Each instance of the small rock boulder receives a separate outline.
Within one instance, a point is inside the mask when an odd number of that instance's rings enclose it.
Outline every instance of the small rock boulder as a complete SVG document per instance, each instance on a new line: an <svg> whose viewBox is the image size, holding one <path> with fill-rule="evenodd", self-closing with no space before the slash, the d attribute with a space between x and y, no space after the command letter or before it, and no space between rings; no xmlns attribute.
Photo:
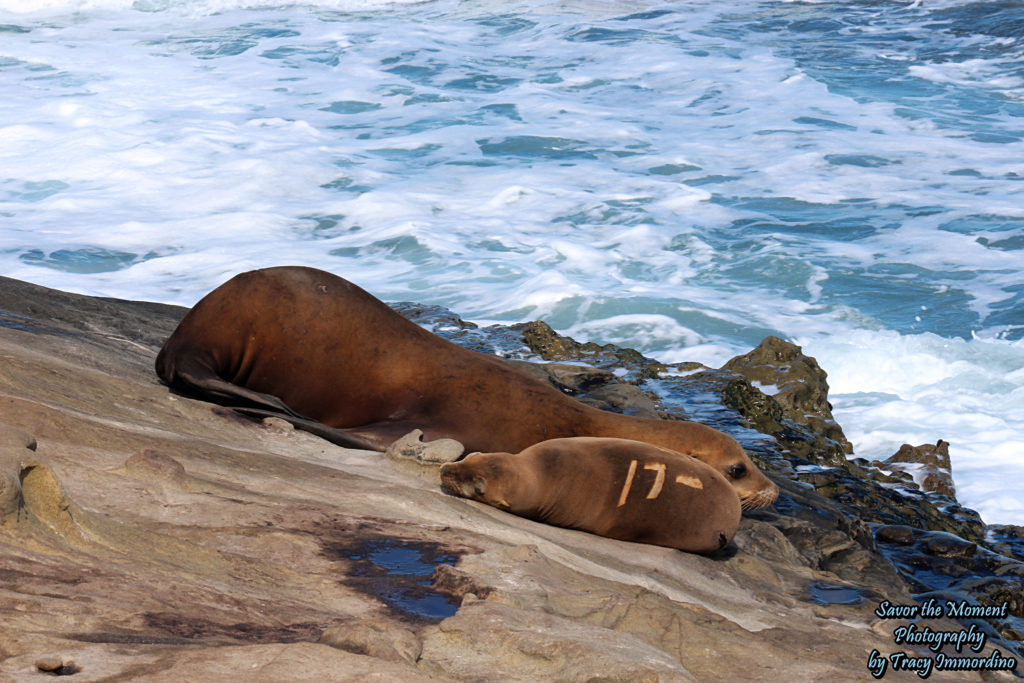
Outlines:
<svg viewBox="0 0 1024 683"><path fill-rule="evenodd" d="M884 470L905 472L911 475L922 491L939 493L956 499L955 487L951 473L951 463L949 453L949 443L941 439L934 445L927 444L914 447L909 444L902 445L894 455L878 464Z"/></svg>
<svg viewBox="0 0 1024 683"><path fill-rule="evenodd" d="M741 375L764 393L770 396L781 406L787 417L810 428L815 432L837 443L846 454L853 453L852 446L833 417L831 404L827 401L828 391L827 374L818 364L815 358L805 355L799 346L773 336L768 336L751 352L734 358L727 362L722 369Z"/></svg>

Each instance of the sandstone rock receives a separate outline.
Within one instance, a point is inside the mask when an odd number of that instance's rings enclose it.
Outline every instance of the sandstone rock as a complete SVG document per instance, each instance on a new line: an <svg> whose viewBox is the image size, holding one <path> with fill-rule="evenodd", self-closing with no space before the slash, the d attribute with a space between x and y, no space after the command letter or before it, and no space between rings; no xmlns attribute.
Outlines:
<svg viewBox="0 0 1024 683"><path fill-rule="evenodd" d="M729 553L709 558L547 526L452 496L379 453L342 449L304 432L273 430L168 391L151 372L155 351L185 311L169 307L78 297L0 278L0 308L24 317L19 328L0 326L0 412L5 423L36 439L34 452L22 435L0 447L5 507L0 529L0 681L39 681L37 662L52 656L79 669L75 680L415 681L420 680L856 680L864 678L867 653L895 650L890 629L871 614L876 600L910 601L907 587L875 549L868 524L807 486L786 479L778 507L746 518ZM994 600L1012 588L1014 566L992 562L980 544L973 555L927 557L941 562L975 561ZM862 602L828 604L813 592L826 593L863 589ZM978 676L953 672L948 680L973 680ZM941 550L934 542L920 552Z"/></svg>
<svg viewBox="0 0 1024 683"><path fill-rule="evenodd" d="M37 447L37 443L34 436L15 427L7 424L0 423L0 449L10 449L14 451L28 450L35 451Z"/></svg>
<svg viewBox="0 0 1024 683"><path fill-rule="evenodd" d="M55 675L70 675L78 672L79 670L72 660L66 660L62 657L58 655L50 655L37 660L35 665L38 670L42 672L51 673Z"/></svg>
<svg viewBox="0 0 1024 683"><path fill-rule="evenodd" d="M389 458L398 459L403 458L410 459L422 464L431 464L438 465L458 460L462 455L464 451L463 445L454 439L437 439L425 442L422 440L423 434L422 430L416 429L392 443L385 451L384 455Z"/></svg>
<svg viewBox="0 0 1024 683"><path fill-rule="evenodd" d="M403 662L414 665L421 655L423 645L415 632L385 620L369 620L333 626L324 631L318 642L346 651L395 662Z"/></svg>
<svg viewBox="0 0 1024 683"><path fill-rule="evenodd" d="M677 658L634 637L574 620L487 601L478 601L462 608L456 616L431 629L425 637L423 658L430 664L425 668L466 680L536 681L595 680L622 683L696 681Z"/></svg>

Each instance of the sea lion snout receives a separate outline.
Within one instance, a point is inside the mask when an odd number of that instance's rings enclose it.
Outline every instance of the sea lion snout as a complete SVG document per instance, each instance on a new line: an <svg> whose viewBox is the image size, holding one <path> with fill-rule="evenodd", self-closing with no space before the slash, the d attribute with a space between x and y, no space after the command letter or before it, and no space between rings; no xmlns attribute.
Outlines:
<svg viewBox="0 0 1024 683"><path fill-rule="evenodd" d="M440 473L442 490L451 495L480 500L485 496L487 483L484 477L467 470L461 462L442 465Z"/></svg>
<svg viewBox="0 0 1024 683"><path fill-rule="evenodd" d="M744 510L758 509L766 507L775 502L779 494L778 486L775 483L768 480L766 485L760 489L744 494L740 495L741 505Z"/></svg>

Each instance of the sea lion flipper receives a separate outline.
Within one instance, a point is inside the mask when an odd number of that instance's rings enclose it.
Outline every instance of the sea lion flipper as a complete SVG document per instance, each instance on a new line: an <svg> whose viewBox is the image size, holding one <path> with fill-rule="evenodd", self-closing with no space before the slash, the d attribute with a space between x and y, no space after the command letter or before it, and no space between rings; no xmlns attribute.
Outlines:
<svg viewBox="0 0 1024 683"><path fill-rule="evenodd" d="M229 406L234 411L254 417L278 417L290 423L297 429L308 432L342 447L376 451L382 452L395 444L401 435L406 435L415 428L412 422L400 421L387 421L350 428L334 428L312 419L304 417L293 412L286 413L247 406ZM446 447L449 452L457 445L460 455L462 451L461 444L451 439L443 439L443 444L433 441L419 444L428 450L433 444L434 450Z"/></svg>
<svg viewBox="0 0 1024 683"><path fill-rule="evenodd" d="M221 378L216 371L197 359L183 354L183 358L175 358L175 354L166 354L162 350L156 364L158 375L170 386L185 394L198 397L227 406L240 405L271 411L272 414L307 419L290 408L278 397L246 388L232 383Z"/></svg>
<svg viewBox="0 0 1024 683"><path fill-rule="evenodd" d="M231 406L232 410L243 414L256 417L275 417L283 419L291 424L296 428L310 433L342 447L376 451L384 450L378 441L371 439L344 429L333 428L317 421L294 414L283 414L276 411L244 406Z"/></svg>

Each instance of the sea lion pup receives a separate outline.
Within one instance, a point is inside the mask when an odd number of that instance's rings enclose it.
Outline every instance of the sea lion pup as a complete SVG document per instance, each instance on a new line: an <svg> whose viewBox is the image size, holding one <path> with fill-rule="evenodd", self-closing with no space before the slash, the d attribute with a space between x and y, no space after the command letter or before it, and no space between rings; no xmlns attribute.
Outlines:
<svg viewBox="0 0 1024 683"><path fill-rule="evenodd" d="M579 437L548 440L531 446L519 453L473 453L460 462L441 466L442 488L448 493L476 500L539 522L586 531L611 538L670 547L696 553L712 553L725 547L735 534L742 514L739 499L723 475L695 458L642 442L611 438Z"/></svg>
<svg viewBox="0 0 1024 683"><path fill-rule="evenodd" d="M520 451L535 443L556 437L591 436L626 438L656 444L700 459L721 472L731 482L746 507L762 507L774 501L778 491L731 436L695 422L638 418L604 411L578 402L549 384L534 379L497 358L464 349L419 327L352 283L324 271L303 267L276 267L239 274L207 295L185 316L156 358L156 372L167 384L180 391L253 414L282 416L300 427L343 446L380 450L414 429L422 429L425 439L452 438L462 443L468 451Z"/></svg>

